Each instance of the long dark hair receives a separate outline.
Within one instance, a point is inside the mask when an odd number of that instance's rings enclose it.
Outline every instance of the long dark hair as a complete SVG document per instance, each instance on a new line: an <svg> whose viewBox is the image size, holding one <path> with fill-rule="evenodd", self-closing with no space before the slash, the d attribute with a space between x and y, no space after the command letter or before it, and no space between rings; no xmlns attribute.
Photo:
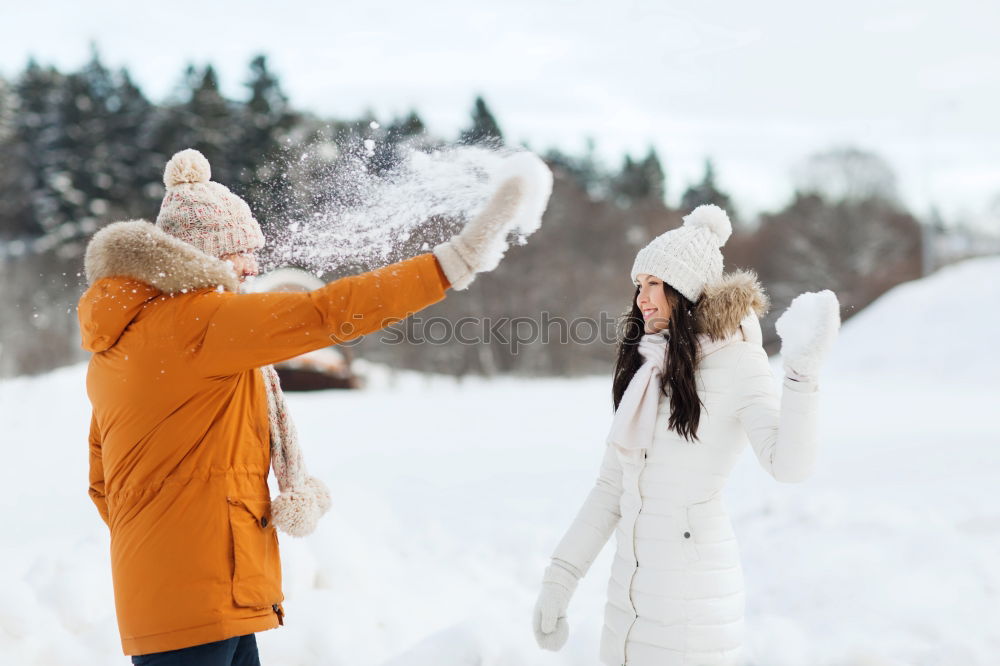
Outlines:
<svg viewBox="0 0 1000 666"><path fill-rule="evenodd" d="M663 288L671 308L668 328L664 331L669 340L660 389L670 400L669 428L690 442L696 440L702 405L697 393L695 377L698 348L695 326L694 304L663 281ZM640 290L637 286L629 311L623 316L619 328L619 342L613 380L612 392L614 407L617 411L628 384L644 361L639 352L639 341L645 333L645 323L636 301Z"/></svg>

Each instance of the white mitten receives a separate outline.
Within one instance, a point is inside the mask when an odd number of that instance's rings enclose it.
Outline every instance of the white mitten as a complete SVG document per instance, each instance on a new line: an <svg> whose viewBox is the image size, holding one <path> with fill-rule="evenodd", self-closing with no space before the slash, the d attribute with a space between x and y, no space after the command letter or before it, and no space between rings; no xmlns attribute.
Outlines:
<svg viewBox="0 0 1000 666"><path fill-rule="evenodd" d="M781 353L786 374L793 379L816 380L824 357L836 338L840 327L839 302L835 294L830 289L819 292L809 292L798 295L776 322L775 328L782 341Z"/></svg>
<svg viewBox="0 0 1000 666"><path fill-rule="evenodd" d="M516 228L524 237L538 228L552 189L552 174L544 162L532 153L523 152L507 157L495 177L501 183L482 211L465 226L460 233L434 248L433 252L453 289L463 290L471 283L476 273L494 270L507 250L507 235Z"/></svg>
<svg viewBox="0 0 1000 666"><path fill-rule="evenodd" d="M547 567L544 575L542 588L534 609L533 623L536 640L540 647L547 650L556 651L562 648L568 637L569 630L566 617L568 605L578 583L579 575L567 564L557 559L553 559L551 564Z"/></svg>

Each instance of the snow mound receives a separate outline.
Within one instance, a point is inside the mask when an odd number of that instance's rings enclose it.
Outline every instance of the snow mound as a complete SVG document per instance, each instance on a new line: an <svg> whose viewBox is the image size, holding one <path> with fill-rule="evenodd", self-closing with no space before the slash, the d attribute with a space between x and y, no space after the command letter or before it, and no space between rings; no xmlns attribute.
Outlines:
<svg viewBox="0 0 1000 666"><path fill-rule="evenodd" d="M607 397L610 373L595 378L463 380L423 376L359 362L369 379L369 389L288 395L309 467L331 489L333 509L310 538L281 540L286 626L258 636L263 664L351 664L355 666L575 666L595 663L614 546L606 547L582 582L570 606L570 639L560 653L544 653L535 645L530 616L550 552L593 485L611 412ZM820 452L816 473L803 484L776 484L745 451L725 493L740 545L747 588L747 646L754 664L781 666L994 666L1000 653L1000 567L1000 498L996 383L957 383L959 377L995 378L1000 367L992 339L1000 286L1000 258L970 261L893 290L846 326L821 379ZM7 535L0 547L0 664L101 666L123 662L115 619L106 528L87 496L89 406L83 364L42 375L0 382L0 420L4 425L4 464L0 466L0 504Z"/></svg>
<svg viewBox="0 0 1000 666"><path fill-rule="evenodd" d="M968 260L941 270L927 277L897 286L845 323L833 354L824 367L823 376L895 376L938 383L952 381L992 383L1000 377L1000 346L996 343L1000 321L1000 257L987 257Z"/></svg>

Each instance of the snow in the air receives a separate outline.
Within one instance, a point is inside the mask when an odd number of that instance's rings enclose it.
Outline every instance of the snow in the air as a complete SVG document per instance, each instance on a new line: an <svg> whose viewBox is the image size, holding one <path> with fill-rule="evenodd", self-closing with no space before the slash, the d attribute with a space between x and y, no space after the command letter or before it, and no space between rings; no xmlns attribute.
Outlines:
<svg viewBox="0 0 1000 666"><path fill-rule="evenodd" d="M846 325L822 376L821 451L817 473L801 485L780 484L768 478L747 450L725 494L741 544L747 587L747 638L756 666L994 666L1000 662L1000 355L996 343L1000 322L1000 258L973 260L893 290ZM369 389L288 395L310 469L325 480L333 492L333 508L310 538L282 538L287 626L258 635L263 664L270 666L316 665L465 666L575 666L595 663L612 546L608 546L582 583L570 607L570 640L561 653L542 653L533 642L531 612L546 559L594 481L609 420L609 378L464 380L429 378L369 366ZM0 383L5 460L0 469L4 534L0 554L0 664L124 665L115 625L106 528L86 495L88 410L84 364L33 377Z"/></svg>
<svg viewBox="0 0 1000 666"><path fill-rule="evenodd" d="M519 242L536 230L552 187L552 175L538 157L526 151L514 152L507 148L459 145L429 151L403 147L384 173L374 173L363 160L348 159L342 168L327 175L327 190L340 193L337 198L317 206L312 203L299 207L291 204L269 213L279 224L273 229L275 236L267 242L276 261L301 266L319 274L347 265L380 264L399 258L396 253L419 227L453 225L466 221L479 212L500 183L507 177L522 176L528 186L524 203L512 228L519 232ZM371 138L361 141L368 158L376 156L378 144ZM308 161L310 154L304 152L300 159Z"/></svg>

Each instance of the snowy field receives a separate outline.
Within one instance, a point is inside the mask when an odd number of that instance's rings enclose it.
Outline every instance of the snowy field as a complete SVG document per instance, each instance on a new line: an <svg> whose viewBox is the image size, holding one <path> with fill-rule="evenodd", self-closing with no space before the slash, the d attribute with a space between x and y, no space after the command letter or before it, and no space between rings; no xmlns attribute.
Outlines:
<svg viewBox="0 0 1000 666"><path fill-rule="evenodd" d="M726 493L745 561L748 643L756 666L995 666L1000 663L1000 431L1000 258L967 262L891 292L847 324L822 380L821 451L818 473L801 485L781 485L766 476L747 449ZM603 599L613 545L605 549L570 605L571 639L561 653L543 653L535 645L529 620L546 558L575 513L595 478L609 419L609 379L463 381L398 374L371 368L372 385L364 391L293 394L289 398L310 467L333 489L334 507L314 535L303 540L282 537L287 626L258 635L264 665L511 666L578 666L596 663ZM0 468L4 530L0 560L0 664L108 665L129 663L120 653L113 608L106 529L86 495L88 405L84 389L85 365L0 384L5 462Z"/></svg>

